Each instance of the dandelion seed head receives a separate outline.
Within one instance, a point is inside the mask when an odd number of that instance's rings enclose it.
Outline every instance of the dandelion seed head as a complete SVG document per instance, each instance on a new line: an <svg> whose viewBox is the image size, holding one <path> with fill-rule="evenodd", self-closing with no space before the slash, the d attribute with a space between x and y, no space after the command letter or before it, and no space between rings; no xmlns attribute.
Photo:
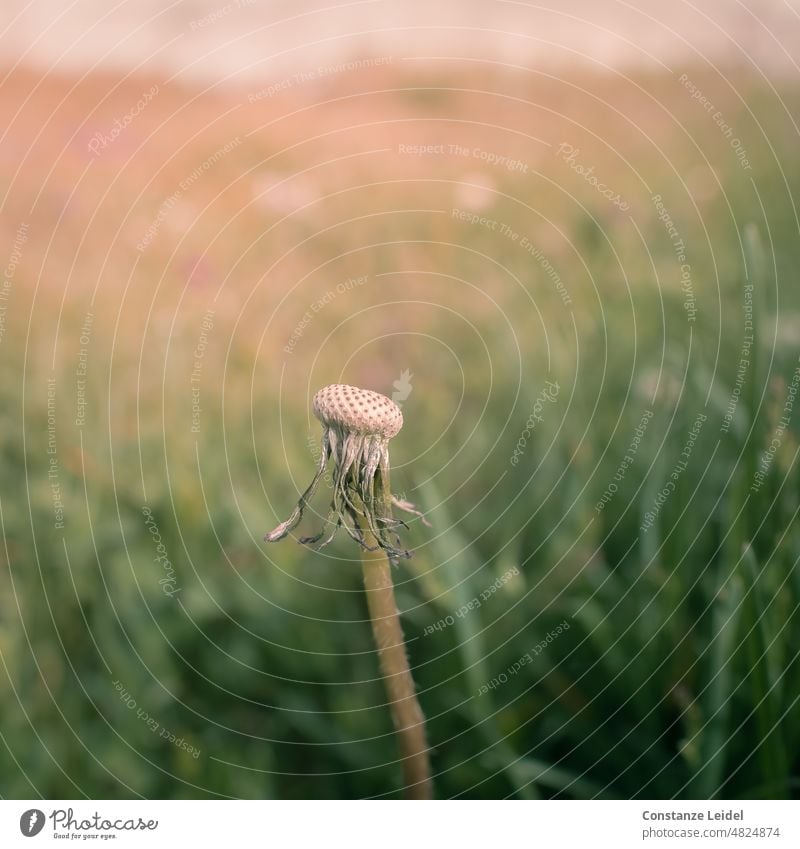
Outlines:
<svg viewBox="0 0 800 849"><path fill-rule="evenodd" d="M344 384L332 384L318 391L314 397L312 406L314 414L326 427L334 427L366 436L372 435L385 439L390 439L398 433L403 424L403 416L399 407L389 398L379 393Z"/></svg>
<svg viewBox="0 0 800 849"><path fill-rule="evenodd" d="M298 525L308 504L325 472L328 462L332 461L332 497L325 527L318 534L299 538L303 544L319 543L330 529L329 534L320 547L330 544L339 528L343 528L352 539L368 550L382 549L392 561L411 555L401 545L397 532L398 527L408 525L392 516L392 505L424 519L411 502L392 496L389 481L390 471L388 443L400 430L403 424L403 415L398 405L389 398L379 393L344 384L333 384L320 389L313 398L312 410L323 426L320 457L315 476L301 497L289 518L264 537L266 542L276 542L285 537Z"/></svg>

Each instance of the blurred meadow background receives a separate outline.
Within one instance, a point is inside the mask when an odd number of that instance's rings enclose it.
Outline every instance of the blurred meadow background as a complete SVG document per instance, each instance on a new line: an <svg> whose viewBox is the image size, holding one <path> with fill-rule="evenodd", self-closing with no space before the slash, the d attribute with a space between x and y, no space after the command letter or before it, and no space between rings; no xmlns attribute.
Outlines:
<svg viewBox="0 0 800 849"><path fill-rule="evenodd" d="M401 776L367 616L356 549L344 535L323 552L261 540L289 511L312 476L320 430L309 401L320 386L344 381L397 397L406 423L392 445L393 489L424 509L432 528L412 520L404 539L414 556L395 570L399 604L432 751L438 797L796 798L800 784L800 473L800 294L798 5L788 2L633 8L607 0L552 10L515 3L299 5L255 3L122 4L114 10L85 1L56 16L52 2L3 4L0 79L0 451L0 793L3 797L324 798L395 797ZM306 526L316 528L328 500L321 493Z"/></svg>

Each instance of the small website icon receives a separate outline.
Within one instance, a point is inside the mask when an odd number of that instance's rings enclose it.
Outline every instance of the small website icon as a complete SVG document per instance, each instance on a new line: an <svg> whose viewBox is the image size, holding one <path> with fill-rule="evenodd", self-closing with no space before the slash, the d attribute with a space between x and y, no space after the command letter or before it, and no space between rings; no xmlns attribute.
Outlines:
<svg viewBox="0 0 800 849"><path fill-rule="evenodd" d="M20 818L20 829L23 835L30 837L38 835L45 823L45 815L40 809L31 809L24 812Z"/></svg>

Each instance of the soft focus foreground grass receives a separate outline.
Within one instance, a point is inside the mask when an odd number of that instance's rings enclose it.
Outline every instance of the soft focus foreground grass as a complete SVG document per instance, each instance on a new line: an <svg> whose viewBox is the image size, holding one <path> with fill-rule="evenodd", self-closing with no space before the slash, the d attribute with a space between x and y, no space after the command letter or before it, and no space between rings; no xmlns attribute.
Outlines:
<svg viewBox="0 0 800 849"><path fill-rule="evenodd" d="M310 396L317 387L340 379L390 394L402 370L413 372L404 430L393 445L394 488L431 510L432 530L412 524L414 559L397 570L398 596L432 743L439 796L788 796L797 794L800 669L797 423L793 420L759 493L748 488L776 425L799 354L796 139L787 110L797 113L798 93L740 84L741 101L721 79L694 75L746 141L753 171L742 171L726 140L676 81L658 77L555 80L521 74L418 75L391 67L250 103L246 92L168 88L96 159L85 140L110 126L152 82L114 80L40 80L18 73L0 95L13 121L0 147L2 183L11 186L0 222L9 245L22 220L30 225L1 343L2 507L0 789L4 796L357 797L395 793L398 769L352 547L345 539L321 555L288 543L267 549L259 540L287 511L312 474ZM729 434L719 433L741 354L746 260L757 290L754 362ZM699 316L687 323L672 246L649 198L660 192L689 250ZM539 264L506 234L454 219L452 208L467 209L529 237L558 271L572 302L567 308ZM516 157L530 166L524 175L458 155L402 156L402 144L456 144ZM708 416L688 465L652 529L639 530L700 412ZM565 139L631 204L630 215L614 209L554 153ZM47 450L47 378L55 379L57 454L66 528L55 529ZM180 181L235 138L241 140L178 198L144 252L135 247ZM515 467L509 459L546 379L561 389ZM654 413L635 459L605 510L595 510L646 409ZM74 426L81 328L93 314L87 361L87 423ZM181 590L168 598L142 511L150 508ZM205 315L214 310L200 375L201 427L193 434L190 379ZM566 619L571 627L501 687L476 695ZM339 283L365 275L367 282L335 295L305 326L290 355L282 351L306 311ZM120 700L118 680L150 717L201 754L165 741ZM515 566L520 573L463 618L453 614ZM454 624L425 635L427 627L450 615Z"/></svg>

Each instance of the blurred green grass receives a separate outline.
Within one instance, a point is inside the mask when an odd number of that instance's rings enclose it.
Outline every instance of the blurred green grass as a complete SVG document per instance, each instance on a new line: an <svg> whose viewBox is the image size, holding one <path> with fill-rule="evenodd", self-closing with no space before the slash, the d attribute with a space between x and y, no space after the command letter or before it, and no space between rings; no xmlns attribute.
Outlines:
<svg viewBox="0 0 800 849"><path fill-rule="evenodd" d="M131 163L100 162L119 183L107 202L127 219L117 241L89 220L96 197L79 194L72 232L58 229L52 254L41 246L61 206L39 205L31 218L32 244L13 294L13 314L2 341L0 517L4 542L0 575L0 791L4 797L366 797L397 793L396 755L352 548L341 540L324 556L287 543L267 550L259 540L285 513L311 474L309 397L318 386L341 379L387 393L404 368L414 373L404 429L393 447L395 488L431 511L432 529L411 523L415 557L397 571L398 597L431 741L438 796L796 797L800 667L797 421L793 419L759 493L748 488L775 427L797 361L800 321L796 211L800 174L783 104L753 83L746 109L721 89L715 96L747 136L755 173L747 176L684 94L657 77L620 88L617 105L654 90L678 118L675 126L650 103L641 127L665 121L657 147L612 125L602 142L565 121L589 161L631 200L639 232L531 141L491 132L491 100L443 89L435 102L401 89L334 112L311 113L331 138L295 151L281 147L308 127L276 114L198 187L186 219L139 256L133 247L171 185L221 144L206 114L207 132L134 201L144 162L164 156L159 135ZM354 143L346 122L371 116L376 103L388 127L360 131L357 149L382 149L401 133L436 139L439 119L485 114L487 127L459 124L455 140L517 152L538 167L524 177L492 168L476 183L476 162L408 162L389 152L330 169L321 166ZM699 319L687 324L670 241L624 156L662 195L690 249ZM540 266L502 234L453 219L451 208L470 205L542 243L573 299L568 311ZM741 353L744 268L756 275L756 343L747 384L728 434L719 433ZM266 183L314 164L320 172L295 195L255 207L241 176L267 163ZM55 529L48 470L46 380L56 378L56 430L66 528ZM640 529L701 411L708 415L689 464L651 529ZM558 380L562 391L516 467L508 461L545 380ZM89 310L95 315L88 353L88 422L74 426L75 367L81 327ZM336 283L365 273L370 281L317 313L290 356L282 351L304 311ZM647 408L654 414L636 458L605 510L595 509ZM425 628L471 600L513 565L521 575L452 626L425 636ZM190 380L202 318L215 309L200 381L201 427L192 433ZM475 695L566 619L572 627L488 697ZM159 737L119 699L115 679L166 729L200 752L199 758ZM168 598L141 508L150 507L180 590ZM604 113L588 94L570 90L560 109L593 125ZM557 140L565 130L519 111L506 122ZM229 137L272 117L241 109ZM150 110L153 123L188 98L179 90ZM3 225L11 233L25 204L19 197ZM298 195L312 204L304 214L287 214ZM615 89L601 80L588 90L613 99ZM531 83L531 100L557 96ZM458 182L478 184L472 195L459 194ZM92 238L78 251L81 225ZM205 105L211 118L228 103ZM677 177L694 175L690 192ZM797 91L784 98L797 111Z"/></svg>

